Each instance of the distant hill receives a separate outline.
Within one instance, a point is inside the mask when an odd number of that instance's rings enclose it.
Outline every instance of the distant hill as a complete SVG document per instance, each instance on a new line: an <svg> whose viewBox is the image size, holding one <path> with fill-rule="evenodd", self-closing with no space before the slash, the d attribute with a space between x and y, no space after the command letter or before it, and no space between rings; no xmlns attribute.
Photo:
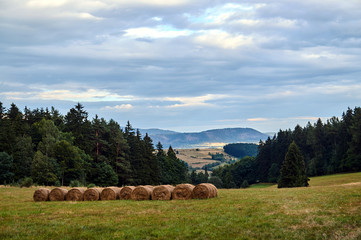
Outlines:
<svg viewBox="0 0 361 240"><path fill-rule="evenodd" d="M143 136L144 135L147 133L149 133L147 134L151 136L158 135L166 135L173 134L177 134L180 132L175 132L175 131L159 129L155 128L150 128L152 129L139 129Z"/></svg>
<svg viewBox="0 0 361 240"><path fill-rule="evenodd" d="M227 128L223 129L217 129L204 131L200 132L190 133L180 133L167 130L155 129L141 129L140 131L144 136L146 132L152 139L154 144L161 142L164 148L168 148L170 144L174 148L194 148L217 147L221 147L228 143L257 143L261 140L267 140L268 135L251 128Z"/></svg>

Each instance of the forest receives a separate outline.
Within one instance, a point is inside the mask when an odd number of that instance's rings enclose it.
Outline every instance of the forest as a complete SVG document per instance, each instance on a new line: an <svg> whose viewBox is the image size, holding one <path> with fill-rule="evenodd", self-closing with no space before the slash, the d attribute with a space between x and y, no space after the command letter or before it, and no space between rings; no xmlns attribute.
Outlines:
<svg viewBox="0 0 361 240"><path fill-rule="evenodd" d="M259 142L257 152L252 144L230 144L225 147L225 151L238 157L245 156L234 163L220 166L206 166L205 172L189 171L187 164L178 158L174 150L171 146L165 151L160 141L155 146L148 134L143 135L128 122L124 128L112 119L108 121L97 116L89 121L88 114L83 105L79 103L72 108L63 116L53 107L49 109L38 108L32 110L26 107L23 112L13 103L7 110L0 101L0 184L12 184L21 183L25 178L39 185L78 185L85 186L92 184L99 186L153 184L167 184L211 182L220 188L237 188L259 182L277 182L280 175L280 170L289 146L293 141L298 146L304 158L307 176L317 176L337 173L361 171L361 107L350 109L343 113L341 119L333 117L324 123L320 119L314 124L309 123L304 127L297 125L294 129L281 130L271 138ZM213 170L210 175L206 168Z"/></svg>
<svg viewBox="0 0 361 240"><path fill-rule="evenodd" d="M50 109L39 108L32 110L26 107L23 112L13 103L7 110L0 101L0 184L13 184L19 183L25 179L30 180L39 185L77 185L86 186L90 184L101 186L153 184L175 184L185 182L189 180L187 164L176 157L174 150L170 147L165 152L160 142L156 146L156 151L151 138L147 134L142 137L139 131L133 128L129 121L123 129L117 122L112 119L108 121L96 115L92 120L88 120L88 114L83 105L79 103L69 110L65 116L61 115L54 107Z"/></svg>
<svg viewBox="0 0 361 240"><path fill-rule="evenodd" d="M228 188L240 187L245 181L249 184L260 182L277 182L280 175L280 169L285 158L286 153L291 143L294 141L301 151L305 162L307 176L318 176L330 174L361 171L361 108L356 106L353 110L349 108L342 115L341 119L334 117L330 118L324 123L319 119L315 124L308 123L304 128L298 125L292 130L280 130L273 138L269 137L265 142L260 141L258 147L258 155L255 157L245 157L233 164L222 166L214 169L212 175L223 187Z"/></svg>

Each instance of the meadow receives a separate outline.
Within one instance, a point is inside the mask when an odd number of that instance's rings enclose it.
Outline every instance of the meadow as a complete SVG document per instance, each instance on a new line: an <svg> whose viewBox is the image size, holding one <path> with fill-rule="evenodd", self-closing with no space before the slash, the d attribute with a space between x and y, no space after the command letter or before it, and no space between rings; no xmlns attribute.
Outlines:
<svg viewBox="0 0 361 240"><path fill-rule="evenodd" d="M253 186L247 189L220 189L218 198L204 200L166 201L130 201L64 202L33 202L32 195L36 188L0 187L0 239L361 239L361 173L351 173L311 178L310 187L303 188L277 189L276 185L271 186L263 185L259 187Z"/></svg>

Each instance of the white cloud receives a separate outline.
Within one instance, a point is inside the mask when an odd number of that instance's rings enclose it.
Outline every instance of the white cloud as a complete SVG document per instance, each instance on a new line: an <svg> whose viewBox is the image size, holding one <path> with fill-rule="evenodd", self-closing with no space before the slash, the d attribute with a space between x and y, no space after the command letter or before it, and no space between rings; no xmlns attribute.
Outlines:
<svg viewBox="0 0 361 240"><path fill-rule="evenodd" d="M161 38L174 38L182 36L188 36L192 34L192 31L188 30L181 30L175 29L169 26L158 26L155 28L143 27L137 28L133 28L125 30L126 34L124 34L125 37L136 38L154 38L152 39Z"/></svg>
<svg viewBox="0 0 361 240"><path fill-rule="evenodd" d="M251 118L247 119L247 121L252 122L257 122L268 121L271 119L265 118Z"/></svg>
<svg viewBox="0 0 361 240"><path fill-rule="evenodd" d="M89 89L81 91L79 90L38 90L37 91L25 92L2 92L1 94L7 98L5 99L14 100L30 99L35 100L60 100L80 102L93 102L114 101L128 101L133 100L133 96L121 96L117 94L109 92L110 91L105 90Z"/></svg>
<svg viewBox="0 0 361 240"><path fill-rule="evenodd" d="M218 94L208 94L203 96L189 97L166 97L161 99L164 101L177 102L181 102L176 104L166 106L166 108L171 108L190 107L211 106L214 106L214 104L208 102L210 101L222 99L229 97L230 96Z"/></svg>
<svg viewBox="0 0 361 240"><path fill-rule="evenodd" d="M32 1L28 1L26 5L33 8L57 8L65 5L68 1L68 0L34 0L30 0Z"/></svg>
<svg viewBox="0 0 361 240"><path fill-rule="evenodd" d="M100 109L103 110L113 110L118 111L125 110L129 110L134 108L134 106L130 104L123 104L119 105L111 106L106 106Z"/></svg>
<svg viewBox="0 0 361 240"><path fill-rule="evenodd" d="M208 30L206 31L202 31L199 36L195 37L195 42L201 44L218 47L226 49L233 49L237 48L241 46L247 46L252 45L253 41L252 37L248 36L240 35L233 35L221 30Z"/></svg>

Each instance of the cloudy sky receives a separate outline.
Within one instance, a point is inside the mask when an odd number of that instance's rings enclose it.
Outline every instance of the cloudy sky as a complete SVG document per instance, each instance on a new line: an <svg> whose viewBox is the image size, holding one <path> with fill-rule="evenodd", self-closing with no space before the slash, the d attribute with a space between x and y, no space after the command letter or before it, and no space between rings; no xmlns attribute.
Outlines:
<svg viewBox="0 0 361 240"><path fill-rule="evenodd" d="M84 105L91 118L96 114L107 119L113 118L123 126L128 119L136 128L161 128L185 132L230 127L251 127L264 132L275 132L281 129L293 128L297 124L303 126L309 121L313 122L320 117L324 119L334 116L339 116L350 107L361 106L361 0L329 0L325 1L299 0L230 1L222 0L39 0L0 0L0 101L8 108L13 101L21 110L26 106L32 108L53 106L64 114L79 101Z"/></svg>

